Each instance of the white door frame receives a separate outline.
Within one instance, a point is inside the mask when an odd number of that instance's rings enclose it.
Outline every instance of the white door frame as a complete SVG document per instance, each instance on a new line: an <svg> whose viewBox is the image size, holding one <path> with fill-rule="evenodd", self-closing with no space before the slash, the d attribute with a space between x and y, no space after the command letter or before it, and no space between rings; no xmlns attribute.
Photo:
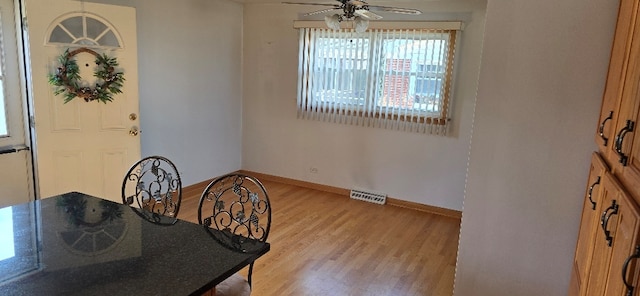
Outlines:
<svg viewBox="0 0 640 296"><path fill-rule="evenodd" d="M2 32L3 52L4 56L2 74L6 84L4 89L5 103L9 128L9 136L0 139L0 151L3 165L9 166L2 177L4 186L2 192L9 195L3 197L0 206L5 206L17 203L35 200L37 195L33 161L33 144L29 119L31 114L29 110L30 102L27 96L26 68L24 50L24 39L22 17L22 0L2 0L2 24L3 28Z"/></svg>

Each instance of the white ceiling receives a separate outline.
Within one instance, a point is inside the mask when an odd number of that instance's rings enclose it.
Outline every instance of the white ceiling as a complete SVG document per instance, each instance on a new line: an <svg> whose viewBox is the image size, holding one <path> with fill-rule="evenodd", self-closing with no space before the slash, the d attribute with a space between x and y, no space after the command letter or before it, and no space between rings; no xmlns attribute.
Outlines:
<svg viewBox="0 0 640 296"><path fill-rule="evenodd" d="M284 1L292 2L311 3L321 3L332 4L339 3L339 1L317 0L232 0L240 3L252 3L267 4L271 3L274 4L278 4ZM374 5L381 3L387 5L395 3L406 3L411 4L409 3L430 2L444 2L465 1L463 0L387 0L381 1L369 0L368 3Z"/></svg>

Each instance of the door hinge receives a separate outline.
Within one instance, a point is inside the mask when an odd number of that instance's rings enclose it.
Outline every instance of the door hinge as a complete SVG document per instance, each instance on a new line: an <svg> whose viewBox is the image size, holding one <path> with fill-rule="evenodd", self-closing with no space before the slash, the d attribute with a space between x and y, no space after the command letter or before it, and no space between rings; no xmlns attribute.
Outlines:
<svg viewBox="0 0 640 296"><path fill-rule="evenodd" d="M35 119L33 115L30 115L29 118L29 125L31 128L35 128Z"/></svg>
<svg viewBox="0 0 640 296"><path fill-rule="evenodd" d="M27 19L28 18L24 17L22 19L22 29L23 31L27 31L28 27L27 23Z"/></svg>

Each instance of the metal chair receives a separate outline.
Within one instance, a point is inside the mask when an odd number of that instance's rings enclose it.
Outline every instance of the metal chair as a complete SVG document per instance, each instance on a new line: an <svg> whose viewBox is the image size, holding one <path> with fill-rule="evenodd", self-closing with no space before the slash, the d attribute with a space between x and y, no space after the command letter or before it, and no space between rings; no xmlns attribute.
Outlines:
<svg viewBox="0 0 640 296"><path fill-rule="evenodd" d="M240 252L253 252L253 246L267 241L271 223L271 207L268 195L265 188L259 180L251 176L237 173L233 173L216 178L206 187L201 196L198 207L198 220L200 224L204 225L216 240L227 247ZM248 276L246 280L241 274L235 274L216 287L216 296L235 295L250 295L254 262L249 264Z"/></svg>
<svg viewBox="0 0 640 296"><path fill-rule="evenodd" d="M142 159L135 163L129 170L125 176L122 186L122 203L132 206L132 208L139 216L152 223L164 225L172 225L176 223L182 197L182 183L177 169L173 163L167 158L160 156L150 156Z"/></svg>

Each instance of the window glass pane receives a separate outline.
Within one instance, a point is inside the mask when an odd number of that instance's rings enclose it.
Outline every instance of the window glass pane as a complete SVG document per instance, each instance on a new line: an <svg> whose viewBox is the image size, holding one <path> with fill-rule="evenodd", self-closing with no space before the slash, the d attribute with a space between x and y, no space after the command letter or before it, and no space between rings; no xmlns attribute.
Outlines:
<svg viewBox="0 0 640 296"><path fill-rule="evenodd" d="M413 108L419 109L423 111L434 112L439 112L440 108L441 92L443 85L443 78L423 77L417 77L415 85L414 102Z"/></svg>
<svg viewBox="0 0 640 296"><path fill-rule="evenodd" d="M98 41L97 39L98 44L102 46L117 47L121 47L113 31L109 31L104 35Z"/></svg>
<svg viewBox="0 0 640 296"><path fill-rule="evenodd" d="M330 102L334 104L349 105L363 105L365 100L368 62L369 40L362 38L319 38L317 42L314 72L314 79L315 91L313 94L315 103L319 103Z"/></svg>
<svg viewBox="0 0 640 296"><path fill-rule="evenodd" d="M101 22L93 18L87 17L86 18L86 27L87 31L86 33L86 37L94 40L107 29L107 26Z"/></svg>
<svg viewBox="0 0 640 296"><path fill-rule="evenodd" d="M71 43L73 42L73 38L58 25L58 26L55 27L50 36L49 42L58 43Z"/></svg>
<svg viewBox="0 0 640 296"><path fill-rule="evenodd" d="M79 40L75 43L87 46L93 46L100 45L98 44L92 40L84 38L83 38Z"/></svg>
<svg viewBox="0 0 640 296"><path fill-rule="evenodd" d="M60 25L61 25L69 31L73 36L77 38L82 37L84 36L83 31L82 21L82 17L80 16L76 16L78 17L73 17L63 20Z"/></svg>
<svg viewBox="0 0 640 296"><path fill-rule="evenodd" d="M385 58L385 66L381 71L384 78L383 91L383 97L376 103L380 106L415 109L420 111L439 112L439 107L445 71L444 62L444 57L446 46L446 41L442 39L431 39L433 34L424 34L420 36L414 36L410 39L389 39L383 41L383 50Z"/></svg>
<svg viewBox="0 0 640 296"><path fill-rule="evenodd" d="M8 136L8 127L6 110L5 105L6 107L6 102L5 102L3 86L4 81L0 80L0 137L3 137Z"/></svg>
<svg viewBox="0 0 640 296"><path fill-rule="evenodd" d="M3 247L0 250L0 261L3 260L14 257L15 256L14 239L14 233L13 216L12 207L8 207L0 209L0 243Z"/></svg>

